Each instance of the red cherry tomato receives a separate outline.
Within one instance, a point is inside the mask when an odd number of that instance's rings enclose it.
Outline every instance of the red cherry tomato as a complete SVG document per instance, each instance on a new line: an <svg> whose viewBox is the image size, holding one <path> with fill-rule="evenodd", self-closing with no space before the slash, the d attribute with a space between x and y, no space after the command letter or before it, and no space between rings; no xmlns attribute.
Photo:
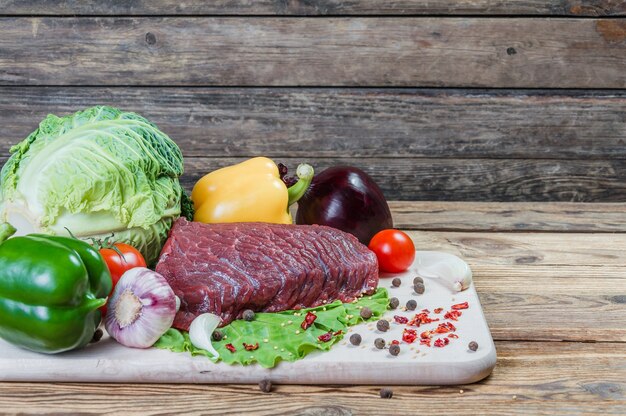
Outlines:
<svg viewBox="0 0 626 416"><path fill-rule="evenodd" d="M146 267L145 259L139 251L130 245L122 243L115 243L114 246L119 252L112 248L101 248L99 251L106 263L112 278L113 288L114 289L117 283L121 277L126 271L136 267ZM104 316L106 310L106 305L100 308ZM108 297L113 293L113 289Z"/></svg>
<svg viewBox="0 0 626 416"><path fill-rule="evenodd" d="M395 273L402 272L408 269L414 261L415 255L415 247L410 237L405 233L401 231L393 229L387 229L381 231L374 235L370 242L368 247L376 254L379 264L379 269L384 272Z"/></svg>

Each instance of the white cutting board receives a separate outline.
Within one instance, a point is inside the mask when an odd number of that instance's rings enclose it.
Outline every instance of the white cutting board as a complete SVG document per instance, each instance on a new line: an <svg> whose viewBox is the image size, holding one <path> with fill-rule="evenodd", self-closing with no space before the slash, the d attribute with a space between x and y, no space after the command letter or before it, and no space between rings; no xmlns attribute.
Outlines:
<svg viewBox="0 0 626 416"><path fill-rule="evenodd" d="M327 352L316 352L297 362L282 362L272 369L265 369L257 365L246 366L214 364L205 357L154 349L143 350L126 348L105 335L102 340L81 350L55 355L40 354L22 350L0 340L0 381L194 383L256 383L265 378L271 379L274 383L313 384L387 384L432 385L473 383L490 375L496 361L496 351L473 284L466 291L454 293L438 279L424 278L426 290L422 296L413 292L412 285L420 259L429 252L418 252L415 263L408 272L391 276L402 278L402 285L398 288L391 287L391 277L381 277L380 286L388 288L390 296L399 297L401 307L411 298L419 302L416 311L389 310L384 317L391 318L395 315L410 317L424 308L431 310L431 317L440 317L441 321L416 328L419 332L435 328L443 319L443 313L436 315L432 311L439 306L449 311L451 305L467 301L470 305L455 324L459 338L450 340L450 344L442 348L419 346L419 340L412 344L400 343L401 351L398 356L391 356L387 351L374 348L374 339L380 337L387 340L400 339L404 326L391 322L389 332L380 333L372 323L352 327L346 337ZM355 347L348 342L349 335L355 332L362 336L361 346ZM480 348L475 352L468 351L469 341L476 341Z"/></svg>

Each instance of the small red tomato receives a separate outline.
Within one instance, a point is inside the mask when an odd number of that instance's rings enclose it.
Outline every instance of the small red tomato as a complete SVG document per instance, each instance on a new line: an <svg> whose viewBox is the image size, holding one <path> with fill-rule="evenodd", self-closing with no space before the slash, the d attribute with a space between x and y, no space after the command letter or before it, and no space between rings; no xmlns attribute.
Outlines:
<svg viewBox="0 0 626 416"><path fill-rule="evenodd" d="M128 270L138 267L146 267L145 259L139 251L130 245L123 243L115 243L113 248L101 248L99 251L103 258L108 268L112 278L113 288L109 297L110 297L117 283L123 274ZM106 310L106 305L100 308L104 316Z"/></svg>
<svg viewBox="0 0 626 416"><path fill-rule="evenodd" d="M402 272L408 269L414 261L415 255L415 247L410 237L405 233L401 231L393 229L387 229L381 231L374 235L370 242L368 247L376 254L379 264L379 269L384 272L395 273Z"/></svg>

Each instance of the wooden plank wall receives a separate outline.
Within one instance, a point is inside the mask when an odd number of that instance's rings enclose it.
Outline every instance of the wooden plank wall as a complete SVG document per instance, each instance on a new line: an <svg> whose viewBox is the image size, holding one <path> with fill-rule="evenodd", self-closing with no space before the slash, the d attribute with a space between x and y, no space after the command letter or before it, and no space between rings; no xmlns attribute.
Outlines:
<svg viewBox="0 0 626 416"><path fill-rule="evenodd" d="M369 172L380 184L388 199L459 201L545 201L626 202L626 1L528 0L440 0L432 3L419 0L222 0L152 1L0 0L0 163L6 159L10 145L24 138L47 113L66 114L94 104L108 104L139 112L155 122L181 146L187 162L184 183L188 189L204 172L257 155L266 155L295 167L299 161L311 161L318 170L337 164L353 164Z"/></svg>

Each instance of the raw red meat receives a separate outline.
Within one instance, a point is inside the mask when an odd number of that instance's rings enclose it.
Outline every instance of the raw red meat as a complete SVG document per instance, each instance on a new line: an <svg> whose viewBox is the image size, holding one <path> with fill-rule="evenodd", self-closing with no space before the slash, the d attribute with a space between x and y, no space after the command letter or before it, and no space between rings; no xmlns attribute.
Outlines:
<svg viewBox="0 0 626 416"><path fill-rule="evenodd" d="M155 270L164 276L181 301L181 307L172 326L186 331L195 317L208 312L221 316L225 325L241 316L244 310L272 312L318 306L338 299L348 303L361 293L372 294L378 285L378 267L376 256L352 235L330 227L311 225L285 225L260 223L204 224L180 219L174 224Z"/></svg>

